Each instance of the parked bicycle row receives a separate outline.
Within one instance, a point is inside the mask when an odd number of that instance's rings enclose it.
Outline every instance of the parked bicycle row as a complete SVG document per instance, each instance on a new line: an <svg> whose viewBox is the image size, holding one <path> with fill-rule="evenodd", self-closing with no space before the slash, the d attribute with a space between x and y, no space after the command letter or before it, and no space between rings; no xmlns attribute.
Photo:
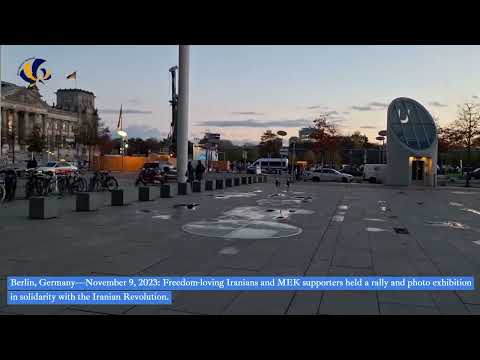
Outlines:
<svg viewBox="0 0 480 360"><path fill-rule="evenodd" d="M48 196L52 194L61 195L73 194L79 192L110 191L118 189L118 181L109 171L96 171L88 180L79 170L66 173L58 173L51 171L44 171L36 169L30 169L25 172L25 181L24 188L25 200L33 196ZM12 169L4 169L0 171L0 202L13 201L16 195L19 182L16 172Z"/></svg>

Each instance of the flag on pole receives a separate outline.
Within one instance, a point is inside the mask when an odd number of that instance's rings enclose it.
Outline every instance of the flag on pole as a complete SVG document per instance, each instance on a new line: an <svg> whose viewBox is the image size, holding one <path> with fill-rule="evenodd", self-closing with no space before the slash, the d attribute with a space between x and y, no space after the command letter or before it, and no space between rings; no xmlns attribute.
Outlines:
<svg viewBox="0 0 480 360"><path fill-rule="evenodd" d="M77 73L75 70L74 72L66 76L68 77L65 78L70 79L75 79L76 81L76 73Z"/></svg>
<svg viewBox="0 0 480 360"><path fill-rule="evenodd" d="M120 110L119 118L117 126L117 130L118 129L122 130L122 104Z"/></svg>

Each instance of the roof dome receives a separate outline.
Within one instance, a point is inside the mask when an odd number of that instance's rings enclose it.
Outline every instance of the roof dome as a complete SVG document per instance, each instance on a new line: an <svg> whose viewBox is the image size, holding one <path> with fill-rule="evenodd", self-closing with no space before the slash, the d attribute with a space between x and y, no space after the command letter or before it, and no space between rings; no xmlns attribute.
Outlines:
<svg viewBox="0 0 480 360"><path fill-rule="evenodd" d="M390 130L389 135L392 133L397 137L397 139L408 147L415 150L420 150L429 148L436 140L437 136L437 131L435 123L430 113L419 103L412 99L406 98L397 98L390 103L388 110L387 121L387 125Z"/></svg>

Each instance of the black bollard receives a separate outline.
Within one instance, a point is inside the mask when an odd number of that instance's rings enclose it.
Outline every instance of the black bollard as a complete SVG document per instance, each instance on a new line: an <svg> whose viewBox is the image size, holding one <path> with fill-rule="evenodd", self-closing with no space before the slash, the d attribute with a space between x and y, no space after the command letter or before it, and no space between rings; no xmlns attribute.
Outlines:
<svg viewBox="0 0 480 360"><path fill-rule="evenodd" d="M195 193L197 193L201 192L201 182L199 181L194 181L193 184L192 191Z"/></svg>
<svg viewBox="0 0 480 360"><path fill-rule="evenodd" d="M223 179L216 179L216 188L217 190L222 189L223 189L224 182Z"/></svg>
<svg viewBox="0 0 480 360"><path fill-rule="evenodd" d="M178 183L178 195L187 195L187 183Z"/></svg>
<svg viewBox="0 0 480 360"><path fill-rule="evenodd" d="M236 177L235 179L234 177L234 186L239 186L240 184L240 178Z"/></svg>
<svg viewBox="0 0 480 360"><path fill-rule="evenodd" d="M205 191L213 191L213 181L211 180L206 180L205 185Z"/></svg>
<svg viewBox="0 0 480 360"><path fill-rule="evenodd" d="M242 177L241 180L242 185L248 184L247 183L247 178L246 177Z"/></svg>
<svg viewBox="0 0 480 360"><path fill-rule="evenodd" d="M163 198L170 198L170 185L168 184L162 184L160 188L160 197Z"/></svg>
<svg viewBox="0 0 480 360"><path fill-rule="evenodd" d="M225 181L225 187L232 187L232 180L231 178L227 178Z"/></svg>

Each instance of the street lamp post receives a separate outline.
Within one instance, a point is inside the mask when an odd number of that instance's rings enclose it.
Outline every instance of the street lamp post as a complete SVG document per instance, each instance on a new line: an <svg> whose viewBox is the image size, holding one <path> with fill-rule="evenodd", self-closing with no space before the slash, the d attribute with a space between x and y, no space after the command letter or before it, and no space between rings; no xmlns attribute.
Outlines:
<svg viewBox="0 0 480 360"><path fill-rule="evenodd" d="M179 45L179 71L178 108L177 131L177 167L178 171L177 176L177 181L180 189L180 184L186 184L187 179L186 177L188 158L188 127L189 87L189 57L190 45Z"/></svg>

